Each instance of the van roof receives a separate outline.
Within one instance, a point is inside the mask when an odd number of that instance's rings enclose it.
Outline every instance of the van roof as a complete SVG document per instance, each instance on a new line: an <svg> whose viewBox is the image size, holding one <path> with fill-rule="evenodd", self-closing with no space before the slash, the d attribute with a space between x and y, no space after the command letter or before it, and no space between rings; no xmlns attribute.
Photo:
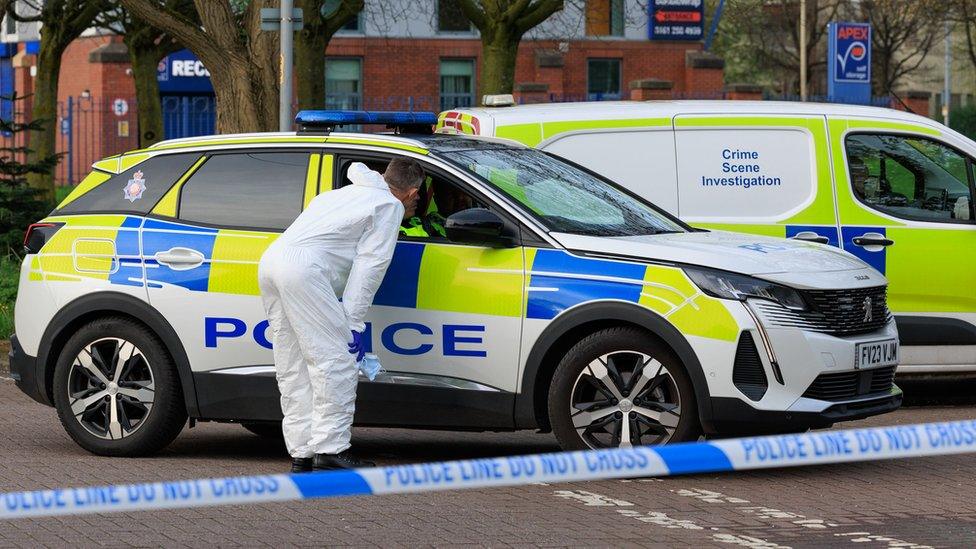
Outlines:
<svg viewBox="0 0 976 549"><path fill-rule="evenodd" d="M767 101L691 100L676 100L672 101L618 101L532 104L507 107L452 109L452 111L492 119L497 126L521 123L572 120L586 120L673 117L677 115L817 115L883 118L932 124L933 120L903 111L887 108L828 103Z"/></svg>

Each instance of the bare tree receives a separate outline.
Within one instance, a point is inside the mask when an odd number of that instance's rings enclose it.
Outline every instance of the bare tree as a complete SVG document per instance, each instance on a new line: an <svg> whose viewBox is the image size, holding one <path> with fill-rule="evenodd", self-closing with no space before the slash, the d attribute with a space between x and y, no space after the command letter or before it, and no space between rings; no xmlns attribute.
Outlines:
<svg viewBox="0 0 976 549"><path fill-rule="evenodd" d="M135 84L140 147L147 147L164 138L163 120L157 73L158 63L166 56L185 47L170 35L154 27L144 20L131 15L122 7L117 4L98 17L98 24L107 29L121 33L129 54ZM196 20L196 10L191 0L165 0L168 7L192 20Z"/></svg>
<svg viewBox="0 0 976 549"><path fill-rule="evenodd" d="M763 69L770 78L776 80L784 93L795 93L799 90L800 44L800 2L796 0L743 0L727 4L720 32L737 34L740 38L728 41L732 50L723 54L751 58L750 64ZM806 56L808 61L808 73L807 82L811 90L822 92L826 63L826 23L835 20L850 0L807 0Z"/></svg>
<svg viewBox="0 0 976 549"><path fill-rule="evenodd" d="M876 96L890 93L902 78L918 70L922 65L935 43L944 36L944 20L947 15L946 2L942 0L861 0L857 5L855 13L859 14L861 19L870 22L872 29L872 85Z"/></svg>
<svg viewBox="0 0 976 549"><path fill-rule="evenodd" d="M488 94L509 93L513 92L516 61L519 44L524 34L564 8L564 0L456 0L464 14L473 24L479 30L482 44L480 91L481 95Z"/></svg>
<svg viewBox="0 0 976 549"><path fill-rule="evenodd" d="M278 129L278 94L280 88L278 78L278 34L260 31L260 8L274 6L274 0L254 0L243 5L235 0L193 0L199 22L176 10L165 0L119 0L130 14L143 20L153 27L170 35L193 51L209 70L217 99L217 129L221 132L271 131Z"/></svg>
<svg viewBox="0 0 976 549"><path fill-rule="evenodd" d="M973 68L976 69L976 0L948 0L948 16L949 20L962 26L966 38L965 45L966 54Z"/></svg>
<svg viewBox="0 0 976 549"><path fill-rule="evenodd" d="M62 0L41 2L37 0L0 0L0 7L8 16L19 22L41 23L40 42L32 108L32 117L45 123L32 128L29 161L35 163L55 155L58 88L62 56L67 47L87 29L91 27L96 17L106 6L101 0ZM54 181L53 172L33 172L28 175L28 185L38 190L41 199L54 200Z"/></svg>
<svg viewBox="0 0 976 549"><path fill-rule="evenodd" d="M324 107L326 98L325 81L325 68L324 55L329 42L334 34L361 12L364 6L364 0L342 0L338 10L324 17L322 13L326 0L296 0L295 6L303 9L304 27L294 45L298 103L300 109L319 108Z"/></svg>

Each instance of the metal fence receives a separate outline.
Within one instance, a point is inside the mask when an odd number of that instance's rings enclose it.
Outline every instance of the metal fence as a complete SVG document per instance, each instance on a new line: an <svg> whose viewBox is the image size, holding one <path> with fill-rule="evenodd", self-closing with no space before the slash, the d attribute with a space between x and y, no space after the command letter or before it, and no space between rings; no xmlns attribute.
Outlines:
<svg viewBox="0 0 976 549"><path fill-rule="evenodd" d="M69 97L58 105L56 151L63 155L55 173L56 184L75 184L88 172L91 164L101 158L136 148L138 144L138 132L134 98L99 98L81 96Z"/></svg>

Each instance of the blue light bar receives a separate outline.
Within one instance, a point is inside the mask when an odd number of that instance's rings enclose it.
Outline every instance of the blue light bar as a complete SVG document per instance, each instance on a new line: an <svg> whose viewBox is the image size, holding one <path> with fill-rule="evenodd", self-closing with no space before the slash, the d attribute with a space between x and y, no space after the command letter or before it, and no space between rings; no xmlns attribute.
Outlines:
<svg viewBox="0 0 976 549"><path fill-rule="evenodd" d="M301 128L329 128L342 125L361 124L378 124L390 126L404 126L437 125L437 115L433 112L395 111L353 111L331 110L303 110L298 113L295 120L297 125Z"/></svg>

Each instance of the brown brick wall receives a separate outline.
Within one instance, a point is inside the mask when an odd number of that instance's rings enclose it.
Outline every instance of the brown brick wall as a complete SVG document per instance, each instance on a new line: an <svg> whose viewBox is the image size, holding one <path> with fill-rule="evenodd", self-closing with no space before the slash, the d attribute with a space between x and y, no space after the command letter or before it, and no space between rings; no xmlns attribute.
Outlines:
<svg viewBox="0 0 976 549"><path fill-rule="evenodd" d="M538 66L537 52L559 52L560 43L555 41L524 41L520 47L516 67L516 83L546 83L550 94L572 98L584 98L587 90L587 58L622 58L622 94L627 97L629 81L647 78L658 78L675 82L674 92L702 92L721 91L723 84L721 70L694 70L686 68L685 55L688 50L700 51L700 44L592 39L567 42L568 48L562 54L562 67ZM332 40L327 51L328 57L359 57L363 59L363 94L368 106L378 98L412 96L436 98L439 94L439 60L445 57L475 59L477 76L481 45L477 39L395 39L348 37L337 37Z"/></svg>

